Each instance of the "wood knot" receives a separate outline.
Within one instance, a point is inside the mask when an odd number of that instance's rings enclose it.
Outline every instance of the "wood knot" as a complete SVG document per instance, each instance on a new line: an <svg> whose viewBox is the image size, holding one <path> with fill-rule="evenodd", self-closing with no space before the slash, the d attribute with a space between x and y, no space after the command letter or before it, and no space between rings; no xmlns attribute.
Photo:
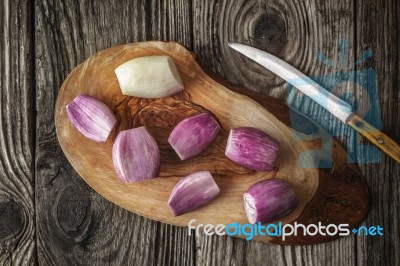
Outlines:
<svg viewBox="0 0 400 266"><path fill-rule="evenodd" d="M324 206L324 211L328 213L333 213L340 214L340 216L345 216L350 217L355 214L360 212L360 207L358 206L358 202L353 199L350 194L332 194L325 199Z"/></svg>
<svg viewBox="0 0 400 266"><path fill-rule="evenodd" d="M11 199L12 200L8 199L0 202L0 242L11 238L17 235L21 230L23 226L24 222L22 209L20 205L19 205Z"/></svg>
<svg viewBox="0 0 400 266"><path fill-rule="evenodd" d="M287 33L286 24L284 18L281 13L277 10L273 8L266 8L268 9L258 11L256 15L251 21L250 24L249 40L250 38L251 45L258 48L276 55L280 53L286 44L288 40L287 39Z"/></svg>
<svg viewBox="0 0 400 266"><path fill-rule="evenodd" d="M90 201L89 196L87 191L85 191L74 185L73 185L66 188L62 193L58 201L57 208L57 219L58 223L63 231L68 234L73 236L81 234L89 220L90 214Z"/></svg>
<svg viewBox="0 0 400 266"><path fill-rule="evenodd" d="M170 133L177 124L184 119L198 114L207 110L202 107L186 100L183 94L177 94L177 96L158 99L141 99L133 97L128 97L115 107L114 111L120 122L118 126L118 132L124 130L137 127L144 126L146 127L154 138L162 150L168 144L167 140Z"/></svg>

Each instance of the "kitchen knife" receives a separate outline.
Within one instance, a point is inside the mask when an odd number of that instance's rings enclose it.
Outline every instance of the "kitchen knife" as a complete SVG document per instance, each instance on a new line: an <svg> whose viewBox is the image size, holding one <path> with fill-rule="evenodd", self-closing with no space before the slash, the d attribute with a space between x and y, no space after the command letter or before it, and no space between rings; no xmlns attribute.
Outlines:
<svg viewBox="0 0 400 266"><path fill-rule="evenodd" d="M250 46L236 43L227 43L230 47L261 65L288 82L326 109L340 120L350 126L366 138L377 147L387 154L400 164L400 146L392 139L365 121L358 115L352 112L351 106L346 102L329 92L310 78L286 62L266 52Z"/></svg>

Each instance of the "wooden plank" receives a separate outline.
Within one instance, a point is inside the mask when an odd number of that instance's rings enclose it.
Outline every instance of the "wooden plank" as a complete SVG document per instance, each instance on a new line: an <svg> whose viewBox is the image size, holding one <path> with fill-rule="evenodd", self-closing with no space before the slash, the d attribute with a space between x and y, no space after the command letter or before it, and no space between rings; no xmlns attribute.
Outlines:
<svg viewBox="0 0 400 266"><path fill-rule="evenodd" d="M194 265L195 242L188 235L187 230L155 222L128 212L110 203L88 187L67 162L58 144L54 127L54 106L58 91L63 81L71 70L91 54L108 47L124 43L154 39L179 41L190 47L192 38L191 28L190 5L183 0L157 1L84 1L44 0L35 2L36 18L36 82L38 114L37 118L36 191L37 213L36 217L37 227L38 259L41 264L66 265L84 264L97 265L109 264L114 265Z"/></svg>
<svg viewBox="0 0 400 266"><path fill-rule="evenodd" d="M27 265L34 264L36 260L35 246L34 193L33 167L34 147L34 118L33 91L31 86L33 69L32 60L32 34L30 20L32 16L30 1L9 1L0 1L0 142L0 265Z"/></svg>
<svg viewBox="0 0 400 266"><path fill-rule="evenodd" d="M400 92L399 88L400 82L400 70L399 66L400 48L400 2L395 0L386 0L376 1L362 0L357 2L356 16L357 20L356 32L357 38L356 55L359 56L368 49L372 49L374 56L357 67L361 70L371 68L376 70L378 93L380 101L381 115L384 132L400 144L400 114L399 110ZM357 259L358 265L400 265L400 260L398 253L400 242L400 229L399 225L400 215L399 209L400 199L400 164L383 154L379 164L365 164L361 166L370 190L372 208L364 223L365 226L379 225L384 228L384 236L375 236L357 237ZM367 81L367 85L376 80L366 77L359 82ZM365 157L370 155L359 149L358 154Z"/></svg>
<svg viewBox="0 0 400 266"><path fill-rule="evenodd" d="M353 44L353 5L348 1L333 4L307 1L291 4L248 1L249 6L244 6L243 2L233 3L226 1L212 2L208 4L196 0L193 6L193 43L190 30L191 20L188 4L182 3L176 7L177 1L157 1L130 3L119 1L98 3L63 1L36 2L37 16L36 20L38 97L38 144L36 189L39 212L37 219L39 231L38 242L41 261L59 263L70 261L106 262L110 260L112 264L132 262L134 256L145 263L194 263L193 250L197 249L197 264L210 264L214 263L235 264L265 262L280 264L354 264L354 242L351 237L327 244L309 247L275 247L228 238L199 237L194 247L192 238L187 238L187 231L149 221L123 211L109 203L87 188L67 164L56 142L52 119L54 100L61 82L72 68L90 54L109 46L139 40L162 39L174 39L194 48L203 64L226 76L229 80L283 99L285 92L282 81L251 63L239 58L224 46L227 40L241 41L244 36L252 44L278 55L310 75L319 75L330 72L326 67L312 64L317 50L322 51L331 58L338 59L339 55L337 43L338 38L346 38ZM357 5L357 51L351 50L350 54L357 54L370 46L378 53L373 62L378 72L381 101L384 130L399 141L393 132L399 132L399 116L392 116L399 98L397 88L399 75L390 75L398 72L398 36L399 22L394 19L400 8L393 2L375 4L367 2ZM357 238L357 260L359 265L380 263L383 258L390 258L393 265L399 264L395 254L395 248L398 244L398 178L394 173L400 173L397 165L386 158L379 166L362 166L370 187L374 208L366 225L382 223L389 234L381 238ZM156 239L151 236L143 237L142 232L158 235ZM375 256L374 250L384 251L384 256ZM135 224L133 228L122 225L128 221ZM390 32L386 30L393 27L397 29ZM151 21L158 17L157 24ZM346 86L343 91L352 91ZM187 254L191 259L183 260ZM70 195L81 195L75 198Z"/></svg>
<svg viewBox="0 0 400 266"><path fill-rule="evenodd" d="M336 62L340 61L339 39L347 39L349 43L353 43L354 22L353 1L332 2L320 1L202 1L196 0L193 5L194 27L194 50L203 65L224 76L229 80L248 88L285 100L287 92L285 82L260 66L229 49L227 42L231 41L248 44L270 52L285 60L311 76L321 76L333 72L329 67L315 60L318 51L323 53L329 58ZM281 247L228 238L200 236L197 240L197 261L199 265L258 265L262 264L271 265L355 265L355 241L353 237L343 238L337 241L321 245L298 247ZM332 123L333 119L316 105L305 98L291 103L297 108L304 112L331 132L336 132L340 136L348 136L339 139L354 142L354 133L339 123ZM354 88L350 83L338 89L338 93L352 92ZM350 60L355 52L350 46L344 60Z"/></svg>

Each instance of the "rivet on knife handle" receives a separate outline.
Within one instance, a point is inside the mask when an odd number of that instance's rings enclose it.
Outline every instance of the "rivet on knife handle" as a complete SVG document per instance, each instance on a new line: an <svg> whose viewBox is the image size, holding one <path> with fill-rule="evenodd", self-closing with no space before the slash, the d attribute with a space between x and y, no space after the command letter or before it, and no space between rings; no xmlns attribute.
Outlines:
<svg viewBox="0 0 400 266"><path fill-rule="evenodd" d="M396 161L400 164L400 146L396 142L386 135L377 129L357 115L353 114L348 118L347 124L357 131L375 145L387 154Z"/></svg>

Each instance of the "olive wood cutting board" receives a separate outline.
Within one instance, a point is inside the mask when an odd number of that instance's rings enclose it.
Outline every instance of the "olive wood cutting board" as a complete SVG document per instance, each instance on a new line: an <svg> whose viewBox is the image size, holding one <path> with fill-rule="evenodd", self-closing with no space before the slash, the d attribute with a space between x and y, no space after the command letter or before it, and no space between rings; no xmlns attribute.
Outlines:
<svg viewBox="0 0 400 266"><path fill-rule="evenodd" d="M330 169L305 168L300 166L300 153L302 162L314 162L313 153L308 151L321 149L330 136L314 123L299 115L292 121L298 125L292 127L288 105L272 98L232 85L219 78L212 78L201 69L192 53L178 43L170 42L141 42L114 47L102 51L92 56L73 70L63 84L58 96L55 113L55 122L58 138L63 151L74 168L93 189L112 202L134 213L162 222L179 226L187 226L190 220L196 219L196 224L227 224L235 222L242 224L247 223L242 200L243 194L252 184L262 179L275 178L285 179L298 195L300 202L295 211L280 220L283 224L296 222L304 224L316 223L329 224L349 223L352 228L362 222L369 208L368 193L360 172L356 165L347 163L347 155L344 149L336 140L332 141L332 147L325 149L328 156L332 151L333 165ZM168 55L172 57L181 75L185 90L172 96L160 99L145 99L121 95L114 69L124 62L133 58L150 55ZM161 154L161 172L159 177L146 181L127 184L119 180L112 164L112 145L119 131L145 125L158 144ZM253 171L239 166L229 160L224 154L229 129L240 126L251 126L261 129L279 141L280 147L276 171L266 173ZM222 128L218 136L206 150L194 158L186 161L181 161L167 142L168 136L176 124L185 118L206 110L211 111L217 118ZM86 138L77 131L69 121L65 107L75 97L82 93L86 93L102 101L114 111L118 121L107 142L98 143ZM202 170L210 170L221 190L220 195L211 203L197 210L177 217L173 216L167 204L170 193L178 181L188 174ZM329 241L337 237L317 235L312 237L300 235L290 236L284 241L279 237L257 236L253 240L282 244L311 244Z"/></svg>

